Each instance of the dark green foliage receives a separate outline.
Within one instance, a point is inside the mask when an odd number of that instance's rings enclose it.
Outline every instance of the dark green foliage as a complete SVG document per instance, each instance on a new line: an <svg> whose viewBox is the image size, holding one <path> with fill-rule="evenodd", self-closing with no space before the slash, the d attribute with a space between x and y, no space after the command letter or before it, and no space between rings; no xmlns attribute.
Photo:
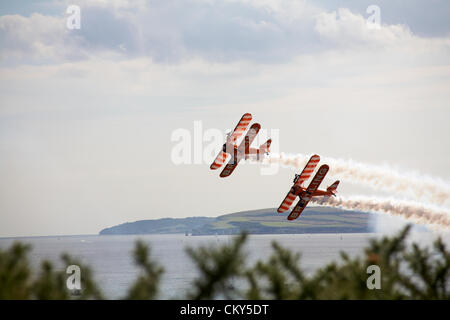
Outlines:
<svg viewBox="0 0 450 320"><path fill-rule="evenodd" d="M234 239L233 245L217 247L212 246L208 248L204 247L197 249L188 248L187 252L194 261L200 272L200 277L194 281L195 291L188 294L188 299L212 299L218 294L228 299L234 298L236 291L233 284L233 277L237 277L241 276L244 268L244 256L242 249L247 236L246 234L242 234Z"/></svg>
<svg viewBox="0 0 450 320"><path fill-rule="evenodd" d="M410 227L406 227L397 236L371 240L362 255L352 258L342 251L340 262L332 262L308 277L300 266L300 255L284 248L275 242L272 243L273 254L265 261L258 261L252 266L246 266L245 244L247 237L246 233L236 237L230 245L188 248L187 252L197 267L200 276L193 281L193 289L186 294L186 299L213 299L218 298L239 299L439 299L450 300L450 255L441 239L437 239L431 248L423 248L415 244L407 246L406 241ZM27 260L28 246L16 243L5 251L0 250L0 299L102 299L103 297L93 280L91 270L67 255L61 256L65 265L78 265L82 270L82 289L77 296L66 288L67 273L56 270L49 261L42 262L40 271L37 276L33 277ZM157 263L150 258L148 246L142 242L137 241L134 253L135 262L141 271L136 281L129 289L126 299L156 299L163 270ZM367 267L377 265L381 270L380 289L370 290L367 285L369 275Z"/></svg>
<svg viewBox="0 0 450 320"><path fill-rule="evenodd" d="M80 292L72 292L67 289L66 284L67 277L66 270L55 270L52 264L48 261L42 261L40 269L36 277L32 277L32 273L30 269L27 255L31 246L15 243L6 251L0 250L0 299L37 299L41 300L48 299L52 299L63 300L76 298L83 299L102 299L103 297L92 279L92 273L89 267L85 266L80 262L71 258L68 254L63 254L61 258L65 266L76 265L80 267L83 271L81 279L81 288Z"/></svg>
<svg viewBox="0 0 450 320"><path fill-rule="evenodd" d="M231 279L240 279L239 283L245 282L245 287L234 291L239 293L238 297L245 299L445 299L450 300L450 282L449 278L450 262L450 255L441 239L436 240L432 248L420 248L416 243L409 247L405 243L411 226L407 226L396 236L372 240L361 256L350 258L345 252L341 252L341 263L333 262L316 271L312 276L306 276L300 265L300 255L283 248L275 242L272 243L273 254L265 261L259 261L252 267L246 268L242 257L243 237L239 238L229 247L189 249L189 253L200 270L200 276L196 281L197 294L188 296L195 299L220 297L224 295L224 286L214 286L217 282L222 284ZM380 289L369 289L367 283L372 272L368 272L368 267L374 265L379 266L381 276ZM228 261L229 267L224 267Z"/></svg>
<svg viewBox="0 0 450 320"><path fill-rule="evenodd" d="M31 289L29 280L31 271L28 266L29 264L26 256L31 247L19 243L15 243L6 251L2 251L0 248L0 299L29 299L31 296Z"/></svg>
<svg viewBox="0 0 450 320"><path fill-rule="evenodd" d="M298 263L299 257L273 243L274 252L267 262L258 262L256 267L246 272L251 288L243 298L256 299L266 298L271 299L445 299L450 300L450 284L449 280L450 260L450 255L441 239L436 240L432 251L427 248L420 248L416 243L408 250L405 243L410 227L406 227L396 236L391 238L385 237L379 240L372 240L362 256L351 258L343 252L341 253L342 263L333 262L315 272L312 277L305 277ZM367 281L369 275L366 269L371 265L379 266L381 273L381 289L368 290ZM259 283L265 282L265 288Z"/></svg>
<svg viewBox="0 0 450 320"><path fill-rule="evenodd" d="M443 299L450 300L449 283L450 255L446 250L445 246L441 239L437 239L434 243L432 252L427 248L420 248L417 244L413 244L412 251L404 255L405 260L411 269L412 273L417 279L403 275L399 276L399 280L407 296L412 296L418 299Z"/></svg>
<svg viewBox="0 0 450 320"><path fill-rule="evenodd" d="M163 272L163 268L159 267L157 263L149 259L149 246L140 241L136 241L136 247L134 253L134 258L135 262L141 269L141 274L129 290L128 295L125 299L143 300L148 299L152 299L156 298L158 292L158 288L161 276Z"/></svg>
<svg viewBox="0 0 450 320"><path fill-rule="evenodd" d="M285 249L280 246L274 241L272 247L274 252L267 262L259 261L254 268L247 270L246 275L250 285L250 288L244 296L249 299L260 299L265 298L281 300L288 299L293 299L299 297L299 289L296 284L305 282L305 277L298 264L300 256Z"/></svg>

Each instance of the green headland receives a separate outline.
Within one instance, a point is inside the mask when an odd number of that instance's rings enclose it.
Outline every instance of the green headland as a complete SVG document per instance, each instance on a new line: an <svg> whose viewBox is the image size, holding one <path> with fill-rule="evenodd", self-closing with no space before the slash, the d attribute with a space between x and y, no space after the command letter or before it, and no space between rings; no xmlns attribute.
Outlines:
<svg viewBox="0 0 450 320"><path fill-rule="evenodd" d="M138 234L164 234L183 233L189 235L209 235L238 234L243 231L253 234L285 234L308 233L357 233L372 232L372 221L374 214L327 207L316 207L312 206L305 209L301 216L292 222L287 220L287 213L281 214L277 213L275 208L246 211L222 215L217 217L166 218L150 220L142 220L134 222L128 222L101 230L99 235Z"/></svg>

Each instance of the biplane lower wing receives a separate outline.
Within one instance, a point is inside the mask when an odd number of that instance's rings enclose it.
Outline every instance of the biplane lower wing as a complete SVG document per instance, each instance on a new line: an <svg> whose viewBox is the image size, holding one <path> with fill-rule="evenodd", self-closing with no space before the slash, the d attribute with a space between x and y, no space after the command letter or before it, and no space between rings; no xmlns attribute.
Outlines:
<svg viewBox="0 0 450 320"><path fill-rule="evenodd" d="M300 197L300 200L289 215L287 219L290 220L294 220L298 218L310 200L310 198L306 197Z"/></svg>
<svg viewBox="0 0 450 320"><path fill-rule="evenodd" d="M220 178L221 176L222 178L227 177L232 174L233 170L234 171L238 164L239 160L235 163L231 163L233 162L231 159L230 161L225 167L220 174Z"/></svg>
<svg viewBox="0 0 450 320"><path fill-rule="evenodd" d="M311 199L314 193L318 188L325 176L329 170L329 166L325 164L320 167L320 168L305 191L301 194L299 202L297 204L289 215L287 220L293 220L298 218L304 209Z"/></svg>
<svg viewBox="0 0 450 320"><path fill-rule="evenodd" d="M248 132L237 149L238 157L244 157L245 155L250 153L250 146L257 135L261 127L262 126L258 123L254 123L250 128Z"/></svg>

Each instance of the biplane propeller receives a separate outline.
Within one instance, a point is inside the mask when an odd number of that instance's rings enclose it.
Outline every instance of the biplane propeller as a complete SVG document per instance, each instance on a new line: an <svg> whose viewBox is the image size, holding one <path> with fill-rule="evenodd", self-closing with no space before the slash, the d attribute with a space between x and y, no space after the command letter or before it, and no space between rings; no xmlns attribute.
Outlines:
<svg viewBox="0 0 450 320"><path fill-rule="evenodd" d="M319 190L318 188L329 170L329 166L325 164L320 167L314 177L306 189L303 185L304 182L309 179L320 160L319 155L312 155L301 173L295 175L294 184L277 210L280 213L287 211L298 196L299 200L287 219L292 220L298 218L309 202L312 197L325 196L323 197L335 196L337 192L337 188L339 184L339 180L335 182L325 190Z"/></svg>
<svg viewBox="0 0 450 320"><path fill-rule="evenodd" d="M251 145L253 141L256 137L261 127L257 122L252 125L239 146L236 143L239 138L243 135L252 119L252 115L249 113L245 113L242 117L233 131L227 134L226 142L224 144L221 150L210 167L211 170L215 170L221 167L225 162L228 156L231 155L230 160L220 174L222 178L231 175L234 170L242 159L256 158L256 160L260 160L264 155L270 152L271 139L268 140L258 148L252 148Z"/></svg>

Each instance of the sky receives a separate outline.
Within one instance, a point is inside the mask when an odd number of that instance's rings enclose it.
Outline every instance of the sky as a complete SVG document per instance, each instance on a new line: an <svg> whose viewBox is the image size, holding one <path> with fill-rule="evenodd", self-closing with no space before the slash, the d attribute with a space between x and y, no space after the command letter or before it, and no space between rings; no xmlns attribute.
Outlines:
<svg viewBox="0 0 450 320"><path fill-rule="evenodd" d="M277 207L290 187L295 169L282 167L274 174L261 174L261 166L244 163L228 179L220 179L217 172L209 170L208 157L194 155L207 150L213 156L221 147L220 134L233 127L244 113L249 112L274 139L273 150L277 152L311 154L352 160L375 165L388 165L403 172L413 172L450 181L450 18L450 3L446 1L407 1L196 0L176 1L87 0L5 1L0 3L0 237L79 234L96 234L103 228L126 222L167 217L212 216L247 210ZM176 137L182 131L190 140L191 160L181 164L174 160L174 153L183 141ZM371 195L375 192L368 187L343 182L338 191L343 195ZM80 9L80 28L68 28L73 12L66 12L72 4ZM377 18L370 6L380 9Z"/></svg>

